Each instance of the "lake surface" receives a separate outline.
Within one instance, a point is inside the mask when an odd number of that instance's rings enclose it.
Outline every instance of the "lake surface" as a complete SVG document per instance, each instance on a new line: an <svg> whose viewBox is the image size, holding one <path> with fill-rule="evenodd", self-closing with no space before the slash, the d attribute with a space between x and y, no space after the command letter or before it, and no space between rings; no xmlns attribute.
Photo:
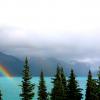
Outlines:
<svg viewBox="0 0 100 100"><path fill-rule="evenodd" d="M0 89L2 92L3 96L3 100L20 100L20 99L19 95L21 91L21 87L19 86L21 83L21 78L20 77L16 77L12 79L7 78L3 77L1 77L0 80ZM87 78L85 77L77 77L77 79L79 83L79 84L83 90L82 92L83 94L83 100L84 100L85 95L86 83ZM34 89L35 93L35 97L32 99L37 100L37 92L38 88L37 90L39 79L39 77L34 77L32 80L33 83L35 83L35 91ZM52 87L52 85L51 80L52 82L51 77L46 77L45 79L48 92L50 92Z"/></svg>

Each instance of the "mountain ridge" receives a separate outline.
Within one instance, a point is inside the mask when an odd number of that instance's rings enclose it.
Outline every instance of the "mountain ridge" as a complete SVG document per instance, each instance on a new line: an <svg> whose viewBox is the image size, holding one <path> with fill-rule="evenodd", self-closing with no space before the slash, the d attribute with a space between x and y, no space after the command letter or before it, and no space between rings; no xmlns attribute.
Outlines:
<svg viewBox="0 0 100 100"><path fill-rule="evenodd" d="M55 58L49 58L43 59L39 57L30 57L29 62L30 68L33 76L38 76L40 75L40 71L43 70L46 76L53 76L55 73L57 65L58 64L60 63L62 67L63 67L66 74L68 76L70 72L70 69L73 68L76 74L76 76L85 76L89 73L88 72L92 65L87 63L85 63L74 61L74 63L70 62L66 62L59 60ZM0 64L1 64L6 67L13 76L21 76L22 74L23 67L24 63L24 61L18 58L11 55L10 55L0 52ZM96 73L95 71L93 74Z"/></svg>

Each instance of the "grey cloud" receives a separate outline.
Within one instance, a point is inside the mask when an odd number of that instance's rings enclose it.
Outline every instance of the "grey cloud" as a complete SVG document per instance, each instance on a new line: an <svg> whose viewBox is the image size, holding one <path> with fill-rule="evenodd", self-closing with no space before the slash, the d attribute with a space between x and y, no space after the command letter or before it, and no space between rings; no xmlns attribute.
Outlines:
<svg viewBox="0 0 100 100"><path fill-rule="evenodd" d="M58 58L59 59L65 59L63 60L70 59L80 59L91 58L91 59L95 58L99 58L100 56L100 45L99 47L100 41L100 36L99 32L95 33L91 32L92 33L66 33L49 33L45 34L41 33L35 33L30 31L18 29L16 28L1 28L0 31L0 51L10 54L16 55L19 56L25 56L27 55L32 56L36 55L34 56L54 57Z"/></svg>

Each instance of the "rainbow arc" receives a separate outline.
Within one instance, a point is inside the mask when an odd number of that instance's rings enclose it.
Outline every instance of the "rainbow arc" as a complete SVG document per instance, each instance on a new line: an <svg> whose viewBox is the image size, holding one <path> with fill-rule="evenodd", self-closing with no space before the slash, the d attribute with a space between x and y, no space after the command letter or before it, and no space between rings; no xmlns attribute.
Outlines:
<svg viewBox="0 0 100 100"><path fill-rule="evenodd" d="M0 64L0 73L2 73L5 77L12 78L12 76L8 70L8 69L4 67L4 66Z"/></svg>

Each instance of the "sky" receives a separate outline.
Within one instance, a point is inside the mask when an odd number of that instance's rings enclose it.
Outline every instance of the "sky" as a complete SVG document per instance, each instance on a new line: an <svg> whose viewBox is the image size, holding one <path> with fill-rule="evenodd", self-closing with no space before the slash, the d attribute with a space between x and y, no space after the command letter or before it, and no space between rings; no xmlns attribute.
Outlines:
<svg viewBox="0 0 100 100"><path fill-rule="evenodd" d="M100 0L1 0L0 3L0 51L9 54L14 55L19 57L26 56L34 56L49 57L53 57L58 58L64 60L68 59L72 59L77 60L83 62L97 61L100 60L100 45L99 47L100 41Z"/></svg>

